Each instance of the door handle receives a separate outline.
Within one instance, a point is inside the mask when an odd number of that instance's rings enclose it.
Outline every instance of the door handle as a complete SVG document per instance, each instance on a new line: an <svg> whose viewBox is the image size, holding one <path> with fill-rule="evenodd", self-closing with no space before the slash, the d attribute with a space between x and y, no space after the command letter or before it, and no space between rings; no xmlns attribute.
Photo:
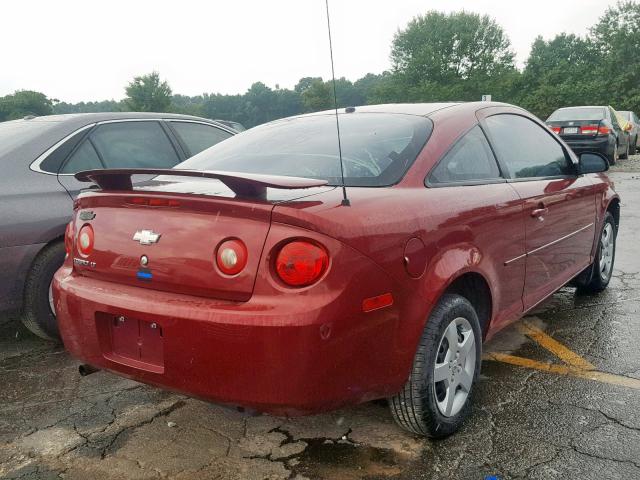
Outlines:
<svg viewBox="0 0 640 480"><path fill-rule="evenodd" d="M532 210L531 215L532 217L542 219L542 217L548 213L549 209L545 207L541 208L539 208Z"/></svg>

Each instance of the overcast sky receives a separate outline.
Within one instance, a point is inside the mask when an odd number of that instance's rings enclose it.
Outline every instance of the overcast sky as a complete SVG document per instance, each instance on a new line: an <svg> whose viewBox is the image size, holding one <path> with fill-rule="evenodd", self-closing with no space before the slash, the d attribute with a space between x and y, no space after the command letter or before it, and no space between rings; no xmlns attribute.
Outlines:
<svg viewBox="0 0 640 480"><path fill-rule="evenodd" d="M135 76L157 70L170 84L175 94L196 95L204 92L242 93L255 81L292 88L302 76L330 77L330 69L324 0L247 0L215 1L111 0L104 2L72 0L5 0L0 3L0 46L0 96L19 89L32 89L67 102L123 98L125 85ZM379 73L389 67L390 46L394 33L416 15L432 9L451 11L463 9L492 16L505 28L521 66L526 59L532 42L538 34L548 39L561 32L584 34L615 0L450 0L444 1L422 0L330 0L336 74L354 80L369 72Z"/></svg>

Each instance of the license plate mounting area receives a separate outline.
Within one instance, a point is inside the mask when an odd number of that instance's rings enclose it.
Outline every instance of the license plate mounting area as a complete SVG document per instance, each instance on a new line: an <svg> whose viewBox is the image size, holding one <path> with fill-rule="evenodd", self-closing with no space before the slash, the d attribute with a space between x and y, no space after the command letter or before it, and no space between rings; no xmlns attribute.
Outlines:
<svg viewBox="0 0 640 480"><path fill-rule="evenodd" d="M121 315L114 315L102 313L97 313L96 320L103 356L107 359L115 362L155 373L164 373L164 340L163 329L159 323L132 318Z"/></svg>

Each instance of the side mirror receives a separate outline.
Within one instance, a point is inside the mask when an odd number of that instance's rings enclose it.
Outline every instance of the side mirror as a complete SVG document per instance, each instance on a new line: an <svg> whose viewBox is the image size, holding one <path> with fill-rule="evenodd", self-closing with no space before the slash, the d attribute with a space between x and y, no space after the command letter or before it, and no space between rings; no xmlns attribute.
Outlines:
<svg viewBox="0 0 640 480"><path fill-rule="evenodd" d="M580 174L585 174L605 172L609 169L609 163L606 157L599 153L593 152L585 152L579 155L579 166Z"/></svg>
<svg viewBox="0 0 640 480"><path fill-rule="evenodd" d="M624 129L626 131L631 131L633 129L633 125L631 123L627 123Z"/></svg>

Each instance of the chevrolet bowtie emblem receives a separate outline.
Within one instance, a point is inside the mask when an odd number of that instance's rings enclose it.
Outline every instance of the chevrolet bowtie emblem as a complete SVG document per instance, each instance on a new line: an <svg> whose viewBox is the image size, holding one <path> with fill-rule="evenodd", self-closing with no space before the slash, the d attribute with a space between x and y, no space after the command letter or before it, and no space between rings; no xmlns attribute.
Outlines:
<svg viewBox="0 0 640 480"><path fill-rule="evenodd" d="M135 233L132 240L138 241L142 245L150 245L159 241L161 234L155 233L151 230L140 230Z"/></svg>

